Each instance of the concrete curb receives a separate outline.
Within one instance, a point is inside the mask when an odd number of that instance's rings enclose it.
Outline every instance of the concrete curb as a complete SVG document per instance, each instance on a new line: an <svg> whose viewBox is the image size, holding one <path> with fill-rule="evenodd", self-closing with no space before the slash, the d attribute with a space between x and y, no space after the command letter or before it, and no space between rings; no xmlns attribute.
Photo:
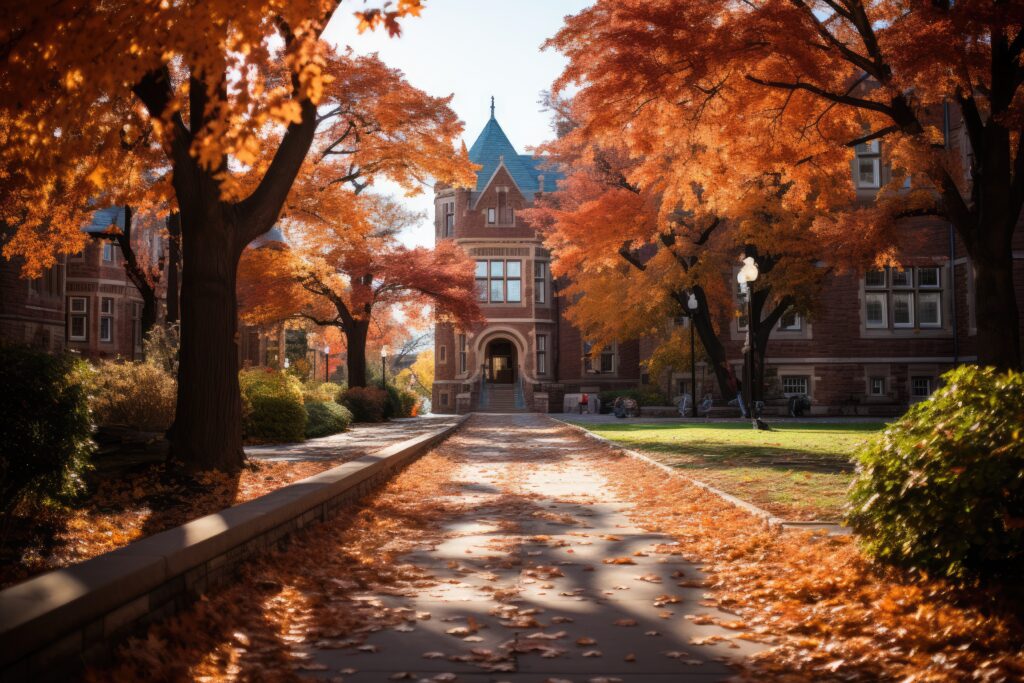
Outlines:
<svg viewBox="0 0 1024 683"><path fill-rule="evenodd" d="M241 563L280 543L293 532L326 519L343 506L353 502L390 477L393 472L451 435L469 418L463 415L452 425L392 445L284 487L259 498L192 521L67 568L55 570L0 591L0 681L57 680L73 676L85 663L102 659L119 640L182 609L206 591L229 580Z"/></svg>
<svg viewBox="0 0 1024 683"><path fill-rule="evenodd" d="M752 515L761 519L769 526L778 527L784 530L800 529L805 530L823 530L832 535L850 535L852 531L838 522L830 521L810 521L784 520L761 508L681 472L638 451L626 448L613 441L593 433L584 427L547 415L553 420L580 432L587 437L660 469L671 475L685 479L690 483L719 497L728 503L745 511Z"/></svg>

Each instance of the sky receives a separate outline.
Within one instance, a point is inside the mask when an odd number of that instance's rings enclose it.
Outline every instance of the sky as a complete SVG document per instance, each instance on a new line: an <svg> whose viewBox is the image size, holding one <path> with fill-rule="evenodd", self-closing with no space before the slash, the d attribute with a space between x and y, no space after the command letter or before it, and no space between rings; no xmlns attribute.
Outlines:
<svg viewBox="0 0 1024 683"><path fill-rule="evenodd" d="M557 52L539 50L543 42L560 28L564 16L578 12L590 4L592 0L426 0L422 16L403 19L401 38L390 38L382 31L358 35L355 18L344 9L355 7L357 3L345 3L333 19L323 37L337 45L348 45L361 54L377 52L388 65L402 70L411 84L435 96L455 94L451 106L465 125L464 139L468 149L490 117L490 97L495 96L496 118L520 154L552 137L551 116L538 105L543 90L548 90L566 62ZM401 235L408 246L433 245L432 189L426 188L424 194L404 200L410 209L427 213L419 225ZM389 183L378 183L376 190L400 197L403 191Z"/></svg>

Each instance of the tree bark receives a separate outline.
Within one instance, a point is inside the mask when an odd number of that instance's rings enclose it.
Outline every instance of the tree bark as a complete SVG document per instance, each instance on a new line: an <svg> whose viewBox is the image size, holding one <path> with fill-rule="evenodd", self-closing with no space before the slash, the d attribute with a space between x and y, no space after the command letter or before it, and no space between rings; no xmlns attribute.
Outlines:
<svg viewBox="0 0 1024 683"><path fill-rule="evenodd" d="M180 320L179 305L180 298L179 275L181 264L181 248L180 213L174 212L169 215L167 221L168 237L168 256L167 279L166 312L165 320L169 324L175 324Z"/></svg>
<svg viewBox="0 0 1024 683"><path fill-rule="evenodd" d="M691 322L709 358L719 389L720 395L727 401L734 398L729 383L728 364L724 347L719 339L714 327L707 299L702 287L694 286L692 291L698 302L698 309L694 314L690 314ZM689 291L683 291L675 296L683 311L688 312L686 304L689 297Z"/></svg>
<svg viewBox="0 0 1024 683"><path fill-rule="evenodd" d="M169 434L172 445L171 456L193 470L236 471L244 462L241 427L241 401L238 380L238 352L236 274L240 251L237 246L238 227L232 222L231 207L208 199L181 207L181 228L183 263L177 413ZM212 193L219 193L215 180L208 178Z"/></svg>
<svg viewBox="0 0 1024 683"><path fill-rule="evenodd" d="M355 319L351 325L346 326L345 330L347 346L348 387L365 387L367 383L366 349L370 323L369 319Z"/></svg>
<svg viewBox="0 0 1024 683"><path fill-rule="evenodd" d="M978 364L991 365L1001 369L1020 369L1022 356L1018 309L1015 297L1013 274L1013 255L1009 245L1004 247L980 243L975 246L972 258L975 286L976 323L978 351Z"/></svg>

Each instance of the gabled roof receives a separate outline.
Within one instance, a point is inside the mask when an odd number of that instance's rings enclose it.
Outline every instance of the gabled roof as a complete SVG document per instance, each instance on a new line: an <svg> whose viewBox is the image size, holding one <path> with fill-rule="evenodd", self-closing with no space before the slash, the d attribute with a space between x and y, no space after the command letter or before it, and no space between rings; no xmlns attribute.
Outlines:
<svg viewBox="0 0 1024 683"><path fill-rule="evenodd" d="M82 226L81 230L92 235L97 235L105 233L109 231L112 225L116 225L119 230L123 231L125 227L124 221L125 215L123 207L116 206L112 206L95 211L92 215L90 222Z"/></svg>
<svg viewBox="0 0 1024 683"><path fill-rule="evenodd" d="M477 173L476 192L482 192L493 177L499 166L503 163L516 185L527 199L532 199L532 195L539 191L539 175L545 175L545 191L555 190L555 181L562 178L561 174L551 169L542 169L544 159L527 154L519 154L511 143L494 116L492 106L492 116L468 152L470 161L482 167Z"/></svg>

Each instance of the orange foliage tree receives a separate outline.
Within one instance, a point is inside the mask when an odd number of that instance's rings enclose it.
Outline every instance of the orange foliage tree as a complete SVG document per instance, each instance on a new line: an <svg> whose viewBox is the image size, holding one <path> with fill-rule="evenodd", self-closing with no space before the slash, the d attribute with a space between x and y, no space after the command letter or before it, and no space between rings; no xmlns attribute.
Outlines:
<svg viewBox="0 0 1024 683"><path fill-rule="evenodd" d="M711 0L602 0L570 19L549 43L571 59L558 85L581 83L580 104L596 114L584 124L595 134L618 135L633 154L647 159L635 176L653 179L665 151L680 152L665 181L684 191L692 172L688 146L719 148L727 159L715 184L775 169L800 201L810 197L820 213L817 227L841 242L851 235L866 239L879 255L888 252L891 223L906 215L938 214L953 223L971 258L975 274L979 361L1006 368L1021 366L1018 314L1012 279L1012 240L1024 202L1024 145L1020 145L1024 105L1024 6L1018 3L887 0L758 0L724 3ZM855 145L882 140L883 159L894 171L872 206L857 206L849 172ZM961 116L970 145L970 177L942 129L950 116ZM909 176L914 190L902 189ZM634 125L641 118L651 125Z"/></svg>
<svg viewBox="0 0 1024 683"><path fill-rule="evenodd" d="M336 55L320 36L341 0L176 3L134 1L99 3L59 0L48 4L8 3L0 11L0 136L5 140L0 160L0 219L17 229L4 248L5 256L24 256L28 274L53 263L58 253L77 253L84 243L79 228L92 199L144 208L144 195L161 197L179 210L182 254L180 375L176 419L170 431L173 457L196 469L236 469L242 462L235 285L238 260L246 245L273 225L317 133L352 100L346 90L359 63L349 55ZM401 16L419 13L421 0L402 0L379 7L357 4L363 28L384 25L394 35Z"/></svg>
<svg viewBox="0 0 1024 683"><path fill-rule="evenodd" d="M370 194L359 196L346 192L351 206L346 220L304 235L301 222L296 224L292 248L285 250L254 250L246 254L241 267L241 296L245 318L253 322L273 322L296 318L339 329L346 339L348 386L366 386L368 341L375 335L377 345L387 343L400 331L423 323L428 310L439 320L450 320L467 327L480 320L472 263L458 246L446 242L433 249L404 247L397 241L398 232L419 218L389 199Z"/></svg>
<svg viewBox="0 0 1024 683"><path fill-rule="evenodd" d="M826 270L818 265L827 250L809 229L814 216L805 203L790 200L791 185L780 184L779 175L764 173L723 186L712 182L722 161L715 150L689 149L688 159L700 158L682 194L656 176L645 177L642 172L651 162L645 157L635 157L612 136L592 136L594 129L581 123L602 114L585 109L582 102L554 102L563 135L545 147L567 174L558 191L544 196L524 216L543 231L553 254L553 273L571 280L564 293L572 300L566 315L599 348L616 340L653 337L665 344L678 343L678 335L666 335L662 321L683 317L689 318L700 338L723 396L736 394L716 321L741 314L748 318L746 306L737 311L732 271L740 254L754 257L762 274L752 290L750 319L754 400L762 398L764 355L770 335L783 315L791 311L810 313ZM667 173L678 157L661 153L658 158ZM691 295L698 302L695 311L688 306Z"/></svg>

